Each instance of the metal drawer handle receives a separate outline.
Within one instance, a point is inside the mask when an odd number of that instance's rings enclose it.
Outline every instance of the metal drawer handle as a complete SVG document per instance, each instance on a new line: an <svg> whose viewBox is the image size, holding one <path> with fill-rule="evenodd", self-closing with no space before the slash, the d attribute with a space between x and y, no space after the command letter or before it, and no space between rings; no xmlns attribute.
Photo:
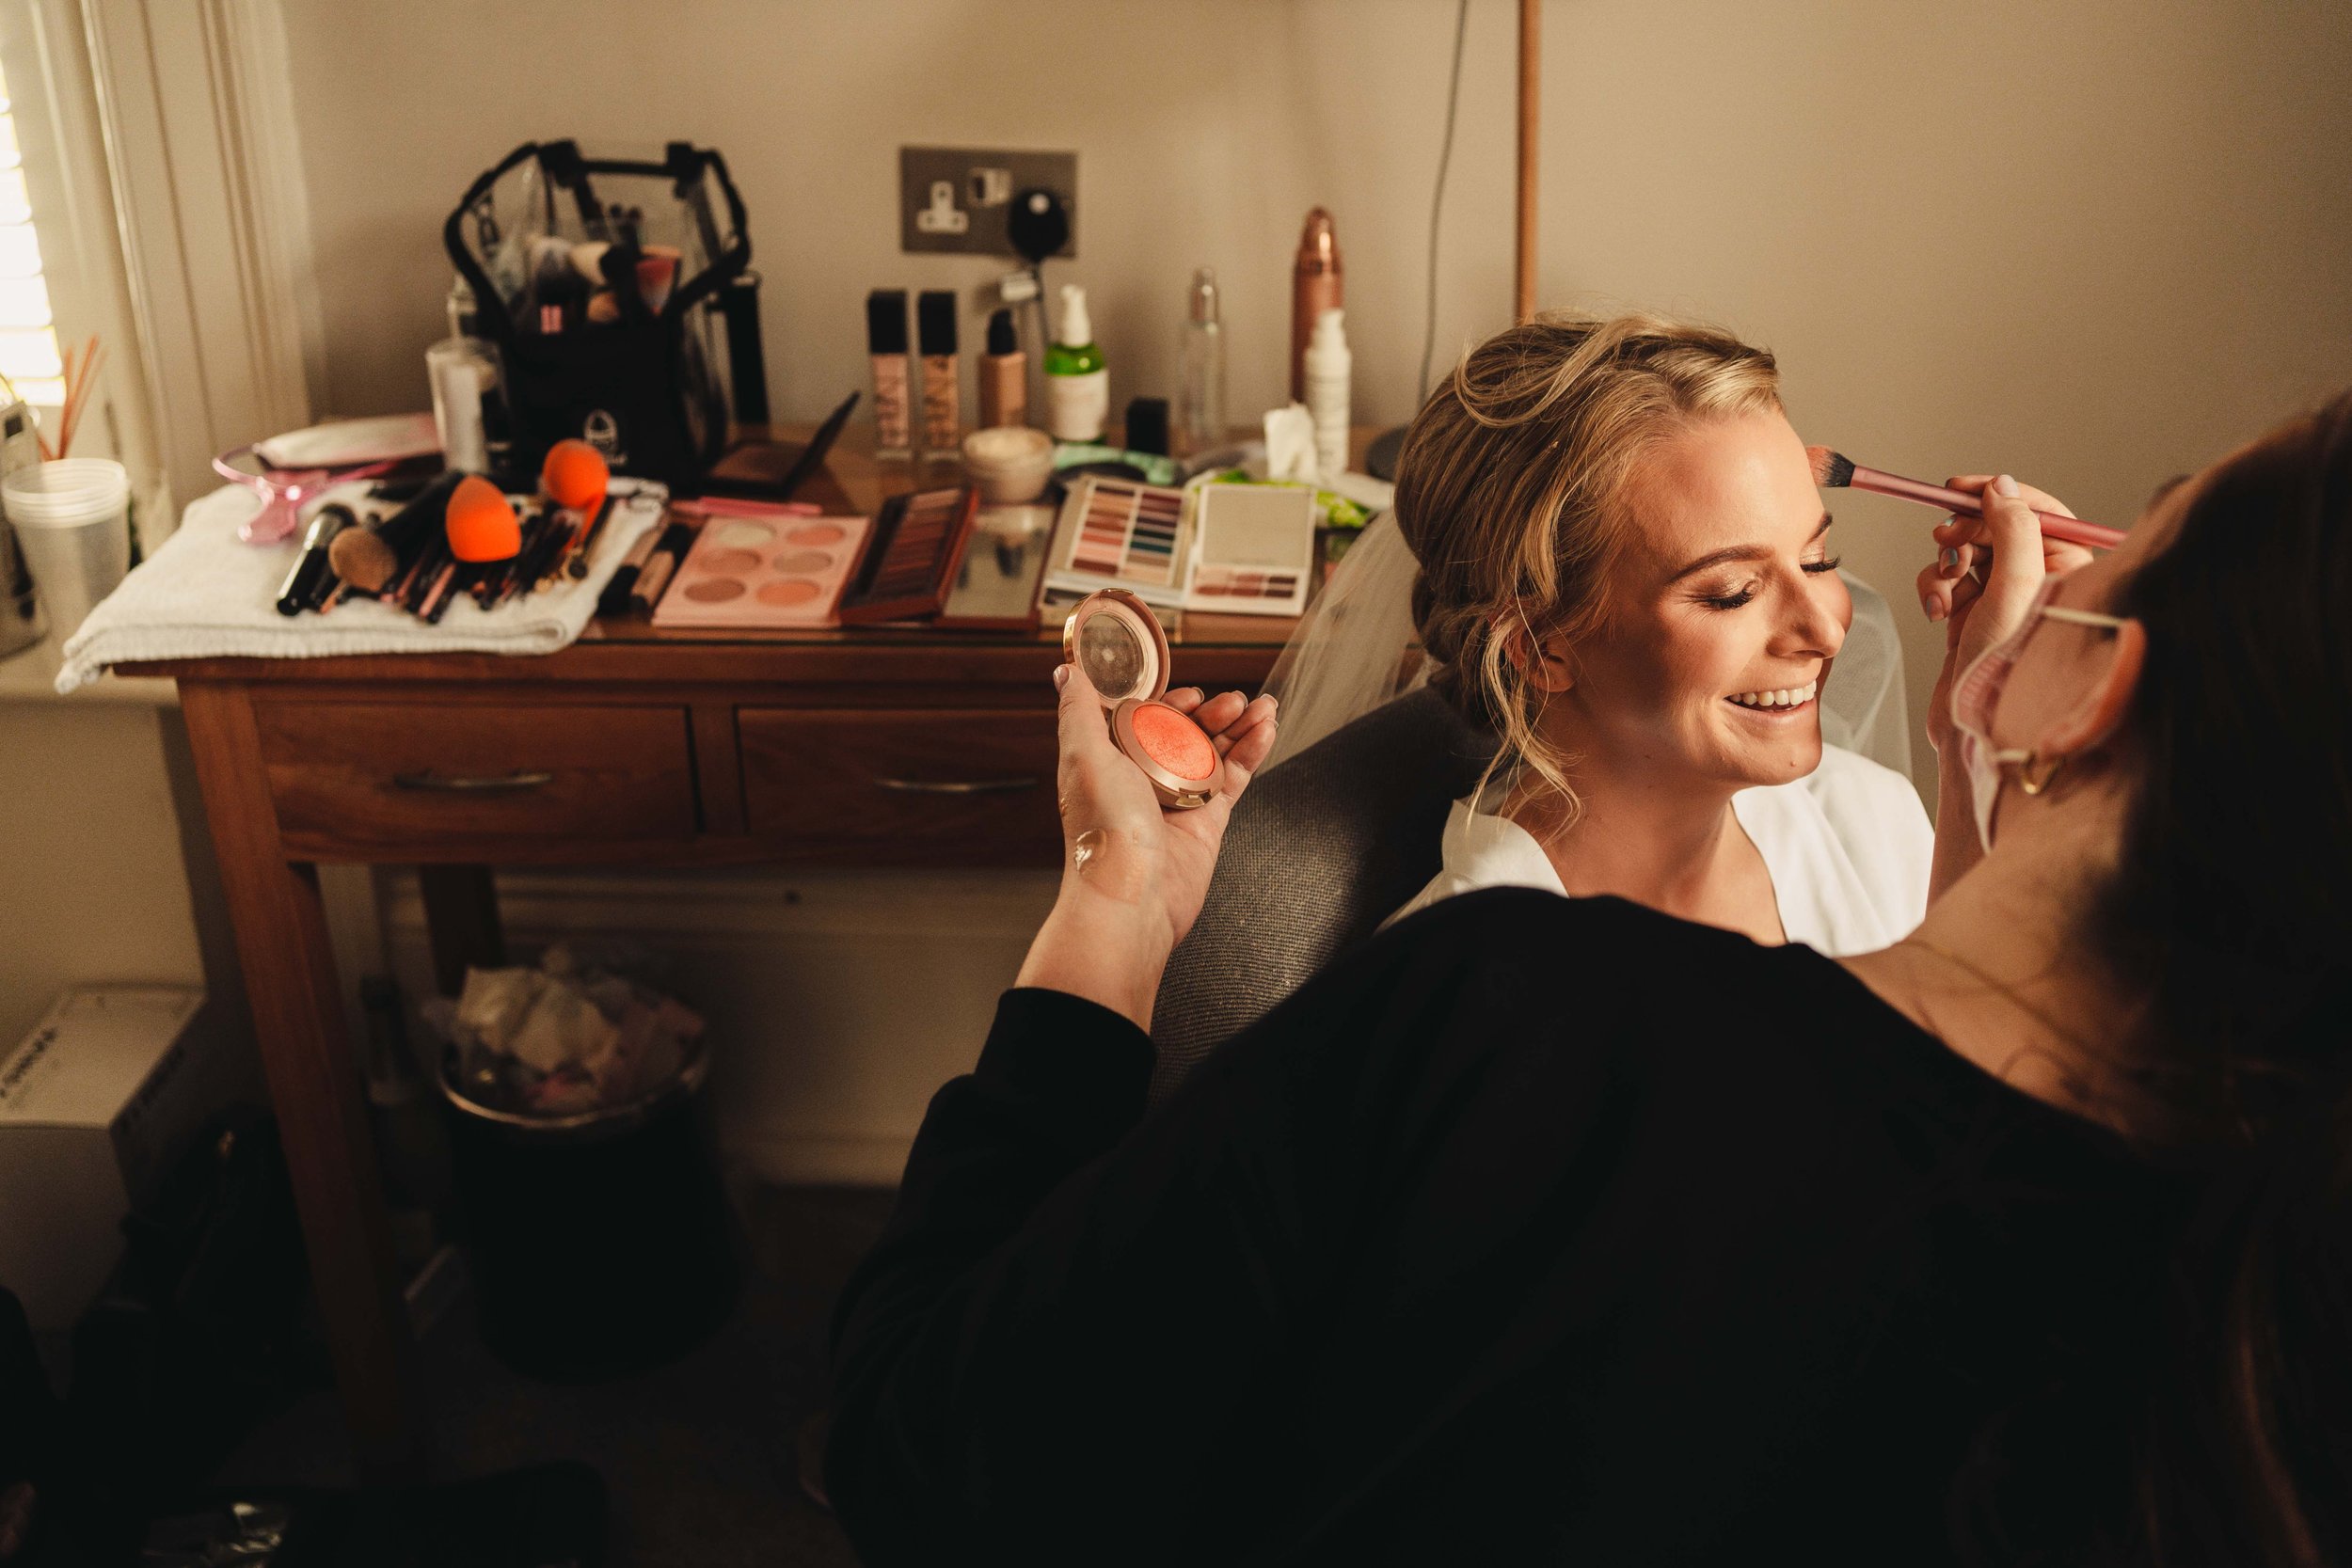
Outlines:
<svg viewBox="0 0 2352 1568"><path fill-rule="evenodd" d="M519 769L507 775L494 776L438 776L429 770L398 774L392 780L397 788L419 791L459 793L498 793L529 790L552 783L555 775L551 771Z"/></svg>
<svg viewBox="0 0 2352 1568"><path fill-rule="evenodd" d="M1040 782L1036 777L1017 777L965 781L925 781L876 776L874 783L879 788L904 793L960 796L1020 792L1037 787Z"/></svg>

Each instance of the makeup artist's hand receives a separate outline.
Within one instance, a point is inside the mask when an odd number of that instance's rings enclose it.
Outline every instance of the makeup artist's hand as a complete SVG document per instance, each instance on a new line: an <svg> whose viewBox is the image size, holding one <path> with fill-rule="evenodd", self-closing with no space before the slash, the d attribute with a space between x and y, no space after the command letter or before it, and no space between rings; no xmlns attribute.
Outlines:
<svg viewBox="0 0 2352 1568"><path fill-rule="evenodd" d="M1018 983L1066 990L1104 1004L1147 1028L1161 970L1201 908L1232 807L1273 748L1277 731L1274 699L1229 691L1206 700L1197 688L1168 691L1162 701L1192 716L1224 756L1224 785L1209 804L1191 810L1163 810L1143 773L1115 747L1101 701L1081 669L1069 663L1060 667L1058 798L1065 849L1061 894L1024 964Z"/></svg>
<svg viewBox="0 0 2352 1568"><path fill-rule="evenodd" d="M2046 576L2066 573L2092 559L2086 548L2042 535L2035 510L2075 516L2062 500L2006 476L1964 475L1947 479L1947 486L1979 496L1985 512L1982 517L1953 515L1932 531L1941 548L1937 561L1920 570L1917 590L1929 619L1947 625L1947 650L1926 719L1927 736L1939 753L1947 753L1951 729L1949 696L1956 674L2014 628Z"/></svg>

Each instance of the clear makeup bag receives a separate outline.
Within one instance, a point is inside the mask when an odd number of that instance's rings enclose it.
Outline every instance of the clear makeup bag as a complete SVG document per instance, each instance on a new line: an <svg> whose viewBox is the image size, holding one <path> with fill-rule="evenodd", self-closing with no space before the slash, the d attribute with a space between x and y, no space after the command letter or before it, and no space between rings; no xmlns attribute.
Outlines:
<svg viewBox="0 0 2352 1568"><path fill-rule="evenodd" d="M513 444L501 470L535 477L547 448L564 438L584 438L603 451L615 470L662 481L689 494L725 444L730 419L761 423L768 416L745 208L719 152L675 141L655 160L585 158L572 140L520 146L474 182L444 224L444 247L473 295L472 334L492 343L502 364Z"/></svg>

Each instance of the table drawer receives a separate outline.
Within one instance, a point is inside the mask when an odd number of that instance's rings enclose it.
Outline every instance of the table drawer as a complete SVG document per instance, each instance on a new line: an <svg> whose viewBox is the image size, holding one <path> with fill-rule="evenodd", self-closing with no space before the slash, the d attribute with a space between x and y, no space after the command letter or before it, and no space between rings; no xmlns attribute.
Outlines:
<svg viewBox="0 0 2352 1568"><path fill-rule="evenodd" d="M753 834L802 856L878 864L1054 865L1060 841L1054 785L1057 756L1056 716L1051 710L843 712L746 707L737 711L747 817Z"/></svg>
<svg viewBox="0 0 2352 1568"><path fill-rule="evenodd" d="M698 828L688 713L683 707L571 705L457 705L290 702L255 705L261 749L282 837L290 852L326 858L341 853L435 861L499 861L501 851L561 841L640 841L689 839Z"/></svg>

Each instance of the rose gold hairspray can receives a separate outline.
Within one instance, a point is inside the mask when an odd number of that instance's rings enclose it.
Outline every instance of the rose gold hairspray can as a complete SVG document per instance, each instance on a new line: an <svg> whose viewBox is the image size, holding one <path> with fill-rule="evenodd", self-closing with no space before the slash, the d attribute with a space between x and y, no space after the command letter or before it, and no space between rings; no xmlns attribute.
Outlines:
<svg viewBox="0 0 2352 1568"><path fill-rule="evenodd" d="M1323 310L1343 308L1343 265L1330 214L1319 206L1307 214L1294 268L1292 342L1290 367L1290 396L1295 403L1305 398L1305 355L1315 324Z"/></svg>

